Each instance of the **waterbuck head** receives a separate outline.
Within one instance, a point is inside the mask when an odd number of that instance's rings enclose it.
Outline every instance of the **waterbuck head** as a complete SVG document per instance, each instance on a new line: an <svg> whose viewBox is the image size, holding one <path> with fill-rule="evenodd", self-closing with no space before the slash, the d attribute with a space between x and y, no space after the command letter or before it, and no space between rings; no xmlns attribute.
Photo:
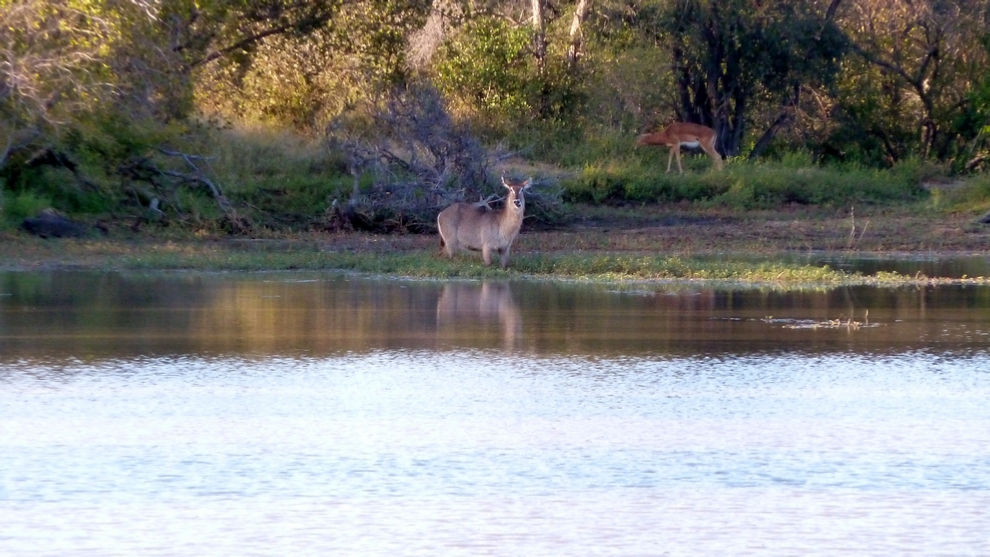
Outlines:
<svg viewBox="0 0 990 557"><path fill-rule="evenodd" d="M507 210L510 205L515 207L521 214L525 208L525 202L524 191L530 187L531 183L531 179L527 179L523 181L512 181L506 180L504 174L501 179L503 184L509 191L506 203Z"/></svg>

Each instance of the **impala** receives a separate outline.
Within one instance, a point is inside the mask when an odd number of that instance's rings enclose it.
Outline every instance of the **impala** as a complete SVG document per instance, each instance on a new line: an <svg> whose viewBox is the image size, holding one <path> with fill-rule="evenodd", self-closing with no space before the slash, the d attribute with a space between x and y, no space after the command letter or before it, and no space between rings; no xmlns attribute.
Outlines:
<svg viewBox="0 0 990 557"><path fill-rule="evenodd" d="M681 146L695 148L700 146L713 160L717 169L722 170L722 160L715 148L716 134L714 130L708 127L691 123L676 122L671 124L659 132L643 134L638 136L636 140L636 146L655 145L668 146L669 150L667 173L670 173L672 158L676 156L679 171L683 175L680 153Z"/></svg>
<svg viewBox="0 0 990 557"><path fill-rule="evenodd" d="M452 205L440 212L437 219L441 249L451 258L462 249L481 251L485 265L490 265L493 250L500 254L500 264L503 269L507 266L511 246L520 231L525 209L524 191L531 186L531 178L524 181L507 181L503 175L502 183L509 191L502 210L492 210L485 204L475 204L459 203Z"/></svg>

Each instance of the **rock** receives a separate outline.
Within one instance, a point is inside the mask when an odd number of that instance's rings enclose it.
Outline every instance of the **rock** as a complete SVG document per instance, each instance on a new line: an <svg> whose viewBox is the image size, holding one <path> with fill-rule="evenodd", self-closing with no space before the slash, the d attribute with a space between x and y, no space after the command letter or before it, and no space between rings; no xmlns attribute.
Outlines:
<svg viewBox="0 0 990 557"><path fill-rule="evenodd" d="M52 209L45 209L38 213L37 217L25 219L21 224L21 228L30 234L45 238L62 238L67 237L78 238L90 235L90 229L86 226L70 219Z"/></svg>

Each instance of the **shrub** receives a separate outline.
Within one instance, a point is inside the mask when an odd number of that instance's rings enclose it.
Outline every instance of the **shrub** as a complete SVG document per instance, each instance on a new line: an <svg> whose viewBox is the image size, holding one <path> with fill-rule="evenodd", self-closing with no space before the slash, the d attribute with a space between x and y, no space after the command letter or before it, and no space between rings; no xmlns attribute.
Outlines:
<svg viewBox="0 0 990 557"><path fill-rule="evenodd" d="M460 32L455 34L444 43L435 69L437 85L444 94L455 101L458 111L468 115L475 113L481 121L497 129L518 121L532 109L528 92L529 76L526 53L530 40L529 32L526 28L514 26L503 20L493 17L480 17L468 22Z"/></svg>
<svg viewBox="0 0 990 557"><path fill-rule="evenodd" d="M933 192L933 198L937 201L938 205L949 211L962 211L983 212L990 211L990 174L978 174L944 189L936 188Z"/></svg>
<svg viewBox="0 0 990 557"><path fill-rule="evenodd" d="M644 203L671 203L688 202L728 207L740 210L765 209L791 204L839 207L851 204L899 203L917 200L926 195L926 191L917 180L920 171L913 167L895 171L875 170L852 165L838 166L820 166L811 163L809 155L797 153L774 162L734 162L723 172L710 171L710 161L702 156L688 162L685 174L669 173L637 156L612 160L606 163L588 163L578 177L565 181L565 198L569 201L601 204Z"/></svg>
<svg viewBox="0 0 990 557"><path fill-rule="evenodd" d="M1 204L4 218L10 225L16 225L25 218L34 217L40 211L53 206L51 199L43 196L33 191L25 191L14 194L12 193L5 193Z"/></svg>

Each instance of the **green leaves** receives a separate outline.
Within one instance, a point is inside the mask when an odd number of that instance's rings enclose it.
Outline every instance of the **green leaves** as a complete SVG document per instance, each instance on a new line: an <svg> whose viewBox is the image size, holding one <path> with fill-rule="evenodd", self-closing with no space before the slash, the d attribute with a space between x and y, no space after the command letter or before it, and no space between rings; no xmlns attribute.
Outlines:
<svg viewBox="0 0 990 557"><path fill-rule="evenodd" d="M478 107L496 117L516 119L526 112L530 105L527 93L529 80L534 76L527 69L527 51L530 39L528 30L514 26L502 19L494 17L481 17L471 21L443 45L439 62L435 69L437 84L445 94L459 101L462 106Z"/></svg>

